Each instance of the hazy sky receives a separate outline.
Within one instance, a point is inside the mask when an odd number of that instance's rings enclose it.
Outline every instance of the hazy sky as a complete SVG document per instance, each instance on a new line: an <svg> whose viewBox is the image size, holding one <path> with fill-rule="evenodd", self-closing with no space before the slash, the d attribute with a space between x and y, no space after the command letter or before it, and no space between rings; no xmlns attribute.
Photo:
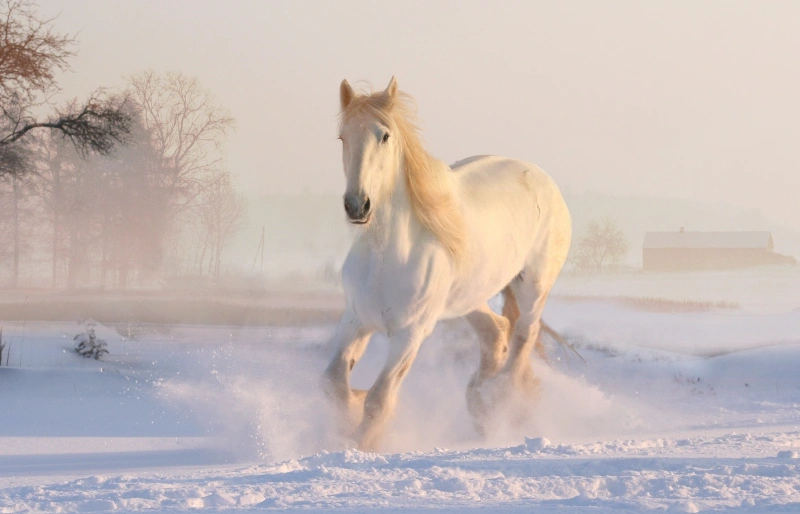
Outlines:
<svg viewBox="0 0 800 514"><path fill-rule="evenodd" d="M41 12L60 15L55 24L60 31L78 32L80 55L72 61L74 71L60 78L65 94L81 96L97 86L120 86L123 74L151 68L157 71L177 70L197 77L238 120L238 131L229 141L229 165L252 196L274 192L342 192L343 182L336 128L339 81L364 79L382 89L394 73L401 88L416 97L430 152L448 162L473 154L498 154L535 161L574 193L586 190L721 201L762 210L768 216L800 230L800 2L692 2L607 2L359 1L355 2L199 1L69 1L41 1Z"/></svg>

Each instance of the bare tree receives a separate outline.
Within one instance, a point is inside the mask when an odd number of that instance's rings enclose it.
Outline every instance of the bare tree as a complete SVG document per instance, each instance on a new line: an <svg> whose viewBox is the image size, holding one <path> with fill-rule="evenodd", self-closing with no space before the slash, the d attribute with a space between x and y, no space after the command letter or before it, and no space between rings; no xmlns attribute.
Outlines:
<svg viewBox="0 0 800 514"><path fill-rule="evenodd" d="M152 71L145 71L128 77L129 93L139 110L144 130L151 136L151 144L160 161L160 186L171 200L171 212L176 213L190 206L193 200L210 185L222 160L222 149L226 136L235 128L235 120L226 109L215 104L212 94L204 89L196 78L179 73L168 73L160 75Z"/></svg>
<svg viewBox="0 0 800 514"><path fill-rule="evenodd" d="M20 214L22 198L22 193L21 178L15 174L11 176L11 193L12 217L13 251L12 278L11 287L15 288L18 286L19 276L20 252L21 239L20 234Z"/></svg>
<svg viewBox="0 0 800 514"><path fill-rule="evenodd" d="M25 257L18 249L36 248L28 253L50 268L51 287L76 287L91 283L107 284L109 273L112 286L124 289L135 279L140 284L158 277L168 256L180 264L177 269L213 276L220 275L223 250L246 221L246 201L234 191L228 172L222 172L223 145L234 124L233 119L195 79L178 73L162 75L146 72L130 77L125 97L97 93L84 104L72 102L57 110L50 121L38 121L29 116L35 103L50 105L48 95L57 90L52 74L30 82L6 81L1 87L21 89L0 97L0 255L4 272L15 284ZM18 19L23 11L33 16L32 2L0 0L0 9L8 5L5 21ZM47 41L63 50L45 71L64 69L71 54L68 36L54 42L52 37ZM104 116L102 109L111 105L118 118ZM39 32L50 23L46 19L36 26ZM113 145L124 138L126 145ZM193 267L192 256L200 258Z"/></svg>
<svg viewBox="0 0 800 514"><path fill-rule="evenodd" d="M55 113L48 121L37 121L23 110L4 112L13 130L0 136L0 147L8 146L18 141L31 131L38 128L47 128L58 132L66 139L70 141L78 152L84 156L91 152L109 156L117 143L127 143L130 129L130 119L125 110L126 98L119 96L108 96L101 90L96 90L83 105L75 99L62 108L56 108Z"/></svg>
<svg viewBox="0 0 800 514"><path fill-rule="evenodd" d="M63 245L62 227L64 223L64 215L67 202L65 190L66 177L69 173L70 160L67 155L69 149L62 141L51 138L52 134L42 133L36 135L35 154L37 172L34 181L35 194L40 200L40 213L45 223L50 222L52 229L50 233L51 279L51 287L55 288L58 284L58 266Z"/></svg>
<svg viewBox="0 0 800 514"><path fill-rule="evenodd" d="M213 186L223 159L223 148L227 135L235 128L235 121L226 109L216 104L212 94L202 87L197 79L178 72L159 74L149 70L128 77L128 94L137 107L143 128L150 138L150 143L157 160L156 184L162 199L169 228L164 237L168 268L175 274L180 274L181 263L189 264L187 238L209 251L211 241L202 233L206 231L197 225L196 211L202 201L201 196ZM197 268L202 270L205 255Z"/></svg>
<svg viewBox="0 0 800 514"><path fill-rule="evenodd" d="M604 219L602 225L596 221L591 221L586 230L575 246L573 261L578 271L587 272L602 272L604 263L610 261L616 265L628 250L628 243L623 233L611 219Z"/></svg>
<svg viewBox="0 0 800 514"><path fill-rule="evenodd" d="M33 107L48 104L53 93L57 92L56 72L69 70L68 60L75 55L75 39L71 36L56 33L52 26L53 20L39 18L33 0L3 0L0 4L0 109L2 109L3 129L0 133L0 148L11 146L36 129L44 128L59 133L73 144L81 154L92 152L108 155L116 144L125 142L130 129L130 120L125 111L125 99L97 90L83 103L69 102L45 120L37 119L31 112ZM9 167L0 164L0 174ZM8 154L0 152L0 160Z"/></svg>
<svg viewBox="0 0 800 514"><path fill-rule="evenodd" d="M55 77L56 71L65 71L69 69L68 60L77 54L73 49L76 42L73 37L56 33L52 26L53 19L42 19L36 14L34 1L29 0L6 0L0 4L0 34L2 38L0 45L0 103L7 105L16 102L35 103L38 99L38 95L52 93L58 89Z"/></svg>
<svg viewBox="0 0 800 514"><path fill-rule="evenodd" d="M163 250L170 220L168 215L169 199L160 185L160 158L151 144L151 140L140 121L140 117L136 113L131 143L117 152L114 159L96 159L93 164L97 169L95 175L104 192L94 201L99 222L97 230L100 234L101 274L104 282L106 267L115 269L117 287L124 289L128 286L129 274L136 272L152 275L161 265ZM114 264L109 267L109 258Z"/></svg>
<svg viewBox="0 0 800 514"><path fill-rule="evenodd" d="M15 228L17 225L14 214L17 208L15 204L16 199L15 196L16 189L12 183L12 178L17 175L7 175L4 177L0 178L0 264L3 268L10 263L12 274L15 267L17 248L16 242L18 238ZM14 280L12 276L11 283L13 284Z"/></svg>
<svg viewBox="0 0 800 514"><path fill-rule="evenodd" d="M231 183L230 175L224 172L219 174L210 187L204 192L199 209L203 226L205 227L207 236L206 240L210 251L209 274L218 280L220 273L221 254L224 249L231 241L233 236L247 224L247 201L243 194L237 193Z"/></svg>
<svg viewBox="0 0 800 514"><path fill-rule="evenodd" d="M0 161L5 169L5 173L0 173L0 182L4 186L3 197L3 208L0 214L4 219L5 223L0 222L0 230L9 236L6 248L10 248L11 262L11 287L17 287L20 273L20 267L21 253L23 244L22 227L23 222L22 218L26 216L28 208L27 203L30 186L29 181L24 172L32 166L32 154L29 145L17 145L13 147L0 149Z"/></svg>
<svg viewBox="0 0 800 514"><path fill-rule="evenodd" d="M57 278L62 267L66 270L66 286L73 287L92 279L93 273L99 271L100 284L105 286L109 270L113 273L111 284L125 290L132 272L158 269L165 226L165 201L157 185L157 160L150 146L149 137L135 120L128 145L118 148L112 158L97 156L83 158L66 141L44 134L39 137L38 170L35 179L42 212L52 224L52 284L55 288L61 281Z"/></svg>

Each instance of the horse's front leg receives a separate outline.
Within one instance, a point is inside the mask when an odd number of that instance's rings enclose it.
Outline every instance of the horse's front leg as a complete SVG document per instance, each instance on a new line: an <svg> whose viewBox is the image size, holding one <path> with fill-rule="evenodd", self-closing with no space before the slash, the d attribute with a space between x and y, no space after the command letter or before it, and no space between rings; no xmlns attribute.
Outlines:
<svg viewBox="0 0 800 514"><path fill-rule="evenodd" d="M329 398L335 402L341 416L340 423L344 432L349 436L355 427L361 422L366 391L352 390L350 386L350 376L353 368L363 355L373 331L364 327L360 320L352 309L348 309L343 316L337 329L334 341L336 348L334 356L325 371L323 377L323 386Z"/></svg>
<svg viewBox="0 0 800 514"><path fill-rule="evenodd" d="M373 451L377 450L386 427L395 409L399 389L415 358L422 342L432 330L426 327L413 326L393 333L390 337L390 344L389 355L383 369L367 394L364 405L364 416L356 433L359 449L366 451Z"/></svg>

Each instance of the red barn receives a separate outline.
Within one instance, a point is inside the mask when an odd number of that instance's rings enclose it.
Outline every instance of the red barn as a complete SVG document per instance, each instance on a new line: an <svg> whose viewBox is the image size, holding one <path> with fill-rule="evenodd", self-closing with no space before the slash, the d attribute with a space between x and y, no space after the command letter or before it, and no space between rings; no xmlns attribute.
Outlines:
<svg viewBox="0 0 800 514"><path fill-rule="evenodd" d="M647 271L675 271L732 269L775 264L796 264L796 260L792 257L775 253L771 233L766 231L742 232L687 232L682 229L676 232L649 232L645 234L643 249L643 269Z"/></svg>

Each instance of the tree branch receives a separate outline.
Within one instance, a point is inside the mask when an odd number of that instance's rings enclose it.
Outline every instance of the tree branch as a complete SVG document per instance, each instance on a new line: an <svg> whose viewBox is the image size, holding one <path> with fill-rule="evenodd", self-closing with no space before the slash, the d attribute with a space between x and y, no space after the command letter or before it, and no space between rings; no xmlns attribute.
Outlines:
<svg viewBox="0 0 800 514"><path fill-rule="evenodd" d="M102 155L110 155L116 143L123 144L127 143L131 128L131 117L127 111L126 99L117 97L106 98L101 91L96 91L80 109L76 108L76 102L72 103L54 119L44 122L28 122L0 139L0 147L8 146L18 141L34 129L45 128L60 132L62 136L70 141L82 156L92 152Z"/></svg>

